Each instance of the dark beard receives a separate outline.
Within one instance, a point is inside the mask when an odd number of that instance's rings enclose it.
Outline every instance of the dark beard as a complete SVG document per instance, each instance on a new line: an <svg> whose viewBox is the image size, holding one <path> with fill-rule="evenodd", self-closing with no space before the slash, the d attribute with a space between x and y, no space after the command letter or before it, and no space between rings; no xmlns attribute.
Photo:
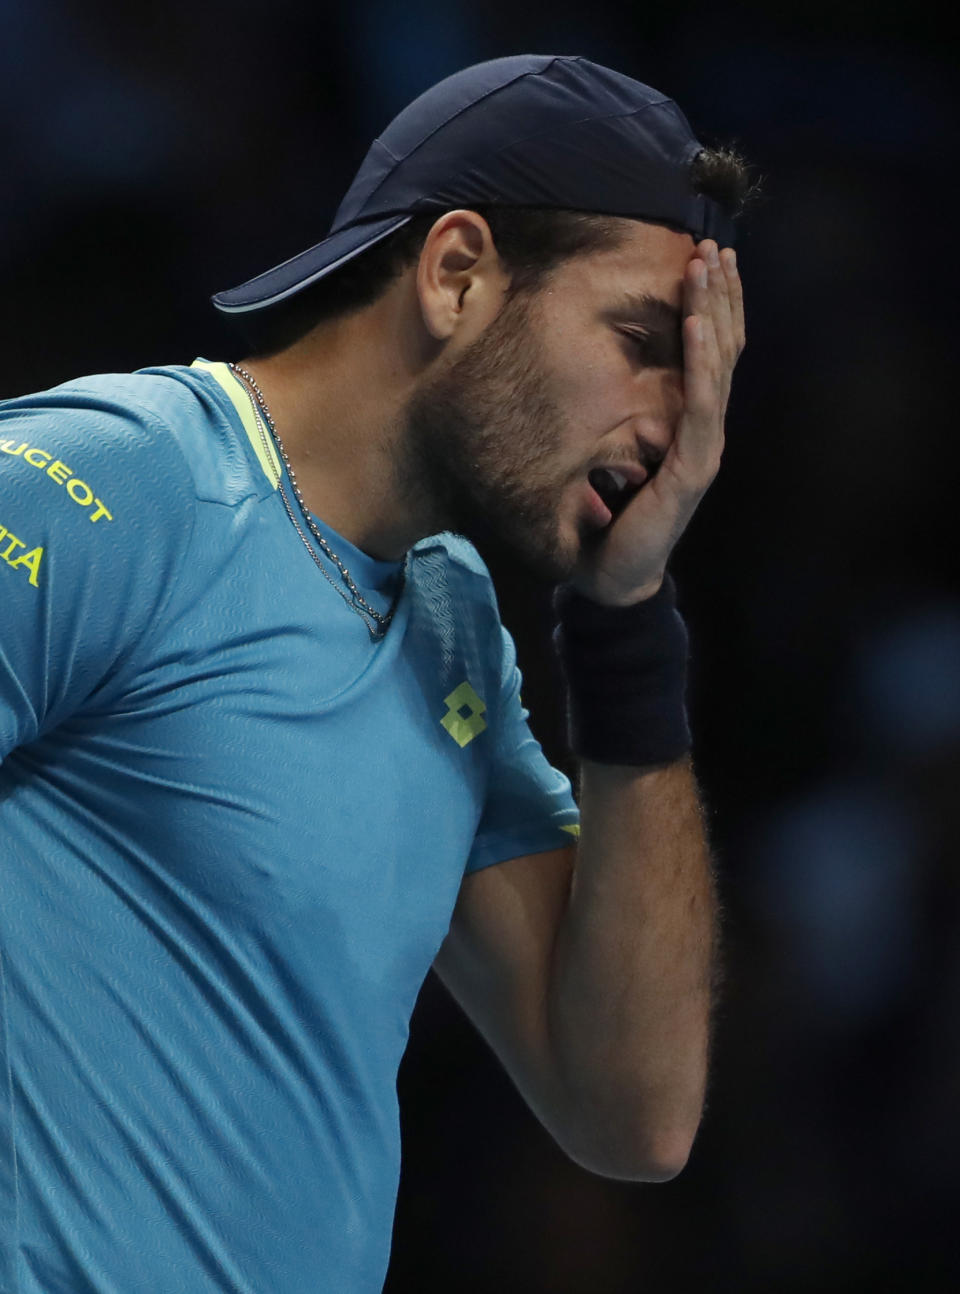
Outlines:
<svg viewBox="0 0 960 1294"><path fill-rule="evenodd" d="M551 401L527 298L511 298L479 338L454 362L423 385L408 404L405 415L404 458L397 471L400 487L431 520L429 534L449 529L480 546L501 550L541 579L557 584L570 578L579 553L561 548L558 513L564 482L554 475L563 417Z"/></svg>

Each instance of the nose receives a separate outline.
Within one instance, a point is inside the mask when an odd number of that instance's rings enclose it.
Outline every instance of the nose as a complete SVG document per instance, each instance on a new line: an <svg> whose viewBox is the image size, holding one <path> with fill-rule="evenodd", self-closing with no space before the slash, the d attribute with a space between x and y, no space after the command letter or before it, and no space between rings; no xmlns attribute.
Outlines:
<svg viewBox="0 0 960 1294"><path fill-rule="evenodd" d="M649 459L657 463L662 460L674 439L684 406L683 376L681 372L670 369L647 373L642 407L638 412L635 422L636 436L645 460Z"/></svg>

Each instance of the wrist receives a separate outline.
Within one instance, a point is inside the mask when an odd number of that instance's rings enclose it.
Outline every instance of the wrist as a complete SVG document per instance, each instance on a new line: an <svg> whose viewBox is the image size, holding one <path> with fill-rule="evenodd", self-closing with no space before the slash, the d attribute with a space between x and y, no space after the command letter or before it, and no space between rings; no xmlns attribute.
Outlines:
<svg viewBox="0 0 960 1294"><path fill-rule="evenodd" d="M596 605L622 609L650 599L658 593L666 576L666 572L662 571L657 577L641 587L633 590L628 594L619 595L611 600L598 598L592 588L584 588L575 580L568 585L563 586L566 590L575 592L582 597Z"/></svg>
<svg viewBox="0 0 960 1294"><path fill-rule="evenodd" d="M557 589L553 603L559 620L554 639L568 688L568 733L571 749L578 757L598 763L643 766L673 762L689 751L691 742L685 704L688 641L685 626L675 606L675 588L670 575L665 575L659 589L646 599L624 606L601 605L568 587Z"/></svg>

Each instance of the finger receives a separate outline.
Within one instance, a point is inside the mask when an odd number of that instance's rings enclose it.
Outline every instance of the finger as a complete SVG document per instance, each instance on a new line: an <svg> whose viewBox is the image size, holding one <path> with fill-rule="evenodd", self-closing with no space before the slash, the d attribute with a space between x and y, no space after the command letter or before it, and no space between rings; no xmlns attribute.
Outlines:
<svg viewBox="0 0 960 1294"><path fill-rule="evenodd" d="M711 329L709 321L698 315L691 315L684 323L684 415L681 420L680 429L689 429L693 434L690 438L699 442L709 438L710 433L717 420L717 385L711 353L716 343L711 344Z"/></svg>
<svg viewBox="0 0 960 1294"><path fill-rule="evenodd" d="M722 353L717 318L716 287L711 282L711 269L705 258L695 258L690 263L687 273L687 300L688 314L699 319L703 328L698 353L699 361L707 378L713 378L715 392L722 387L722 378L725 370L724 357Z"/></svg>
<svg viewBox="0 0 960 1294"><path fill-rule="evenodd" d="M699 251L708 268L708 285L711 311L720 354L727 369L731 370L736 361L738 353L735 337L735 328L728 273L716 242L708 239L701 242Z"/></svg>
<svg viewBox="0 0 960 1294"><path fill-rule="evenodd" d="M742 352L745 346L745 321L742 282L737 267L736 253L733 248L726 248L719 254L726 275L730 302L734 342L737 356Z"/></svg>
<svg viewBox="0 0 960 1294"><path fill-rule="evenodd" d="M679 422L672 448L676 453L677 465L697 488L705 488L717 472L723 445L723 418L720 410L716 369L718 362L715 336L711 321L698 313L690 313L683 324L684 372L684 412Z"/></svg>

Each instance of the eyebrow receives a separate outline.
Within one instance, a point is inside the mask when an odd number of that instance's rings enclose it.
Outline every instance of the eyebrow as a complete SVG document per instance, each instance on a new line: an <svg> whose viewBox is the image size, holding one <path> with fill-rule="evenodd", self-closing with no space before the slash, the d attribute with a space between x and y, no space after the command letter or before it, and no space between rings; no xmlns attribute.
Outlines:
<svg viewBox="0 0 960 1294"><path fill-rule="evenodd" d="M675 333L680 331L682 324L682 311L663 299L646 293L625 292L612 311L618 318L660 331Z"/></svg>

